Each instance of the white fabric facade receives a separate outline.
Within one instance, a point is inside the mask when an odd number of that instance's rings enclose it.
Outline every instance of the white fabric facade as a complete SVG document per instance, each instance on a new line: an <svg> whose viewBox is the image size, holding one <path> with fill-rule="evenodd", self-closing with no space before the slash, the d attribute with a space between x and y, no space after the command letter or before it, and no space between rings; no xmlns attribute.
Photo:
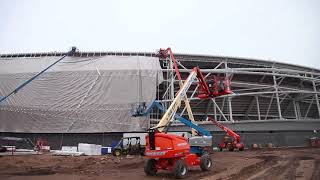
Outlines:
<svg viewBox="0 0 320 180"><path fill-rule="evenodd" d="M158 59L153 57L135 56L102 56L100 57L67 57L19 91L0 104L0 132L7 132L55 133L82 133L105 132L125 132L144 131L148 126L149 120L145 117L131 117L132 103L143 102L150 104L156 95L156 86L163 81L161 68ZM0 59L0 96L4 96L9 93L21 84L54 62L61 57L34 57L32 58L4 58Z"/></svg>

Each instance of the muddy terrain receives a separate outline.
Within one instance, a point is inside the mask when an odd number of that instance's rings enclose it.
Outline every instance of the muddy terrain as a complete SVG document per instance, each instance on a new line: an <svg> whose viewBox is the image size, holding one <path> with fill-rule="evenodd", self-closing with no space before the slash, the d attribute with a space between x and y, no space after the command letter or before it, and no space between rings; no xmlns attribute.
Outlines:
<svg viewBox="0 0 320 180"><path fill-rule="evenodd" d="M15 180L30 180L45 179L49 180L58 179L81 180L90 179L128 179L132 180L145 179L173 179L170 173L166 171L160 171L155 177L149 177L144 174L143 168L146 158L137 156L125 157L118 159L112 156L91 156L71 157L53 156L48 153L43 155L4 156L0 156L0 179ZM263 150L236 152L215 152L212 156L214 163L214 167L212 171L208 172L203 172L197 167L190 169L187 179L202 179L206 180L213 179L235 179L239 180L244 179L312 179L316 180L320 179L320 149L312 148L290 148L292 149Z"/></svg>

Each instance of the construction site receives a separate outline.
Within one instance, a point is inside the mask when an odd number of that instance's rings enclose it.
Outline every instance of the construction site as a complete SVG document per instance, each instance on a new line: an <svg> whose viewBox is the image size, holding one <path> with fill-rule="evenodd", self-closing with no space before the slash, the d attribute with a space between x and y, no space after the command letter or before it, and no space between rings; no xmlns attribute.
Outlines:
<svg viewBox="0 0 320 180"><path fill-rule="evenodd" d="M68 52L29 53L13 54L0 54L0 146L0 179L7 179L173 179L320 179L320 106L319 102L320 88L320 69L306 67L273 61L235 57L185 54L175 54L171 48L160 49L156 52L84 52L74 47Z"/></svg>

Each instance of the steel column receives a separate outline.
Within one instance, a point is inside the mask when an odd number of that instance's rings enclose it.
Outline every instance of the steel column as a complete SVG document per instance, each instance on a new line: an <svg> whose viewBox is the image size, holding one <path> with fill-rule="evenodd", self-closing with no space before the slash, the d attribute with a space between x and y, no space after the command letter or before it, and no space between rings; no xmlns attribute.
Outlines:
<svg viewBox="0 0 320 180"><path fill-rule="evenodd" d="M232 114L232 110L231 97L228 97L229 113L229 120L232 122L234 122Z"/></svg>
<svg viewBox="0 0 320 180"><path fill-rule="evenodd" d="M320 110L319 97L317 93L316 94L317 91L315 81L313 80L312 82L314 91L315 93L316 102L318 110L318 115L320 119ZM313 79L313 74L312 77Z"/></svg>
<svg viewBox="0 0 320 180"><path fill-rule="evenodd" d="M313 97L311 101L305 114L304 118L305 120L313 104L313 102L315 97Z"/></svg>
<svg viewBox="0 0 320 180"><path fill-rule="evenodd" d="M215 99L213 99L214 103L214 114L215 120L217 120L217 116L216 107Z"/></svg>
<svg viewBox="0 0 320 180"><path fill-rule="evenodd" d="M293 103L294 113L296 117L296 119L299 119L298 111L297 107L297 103L294 99L292 102Z"/></svg>
<svg viewBox="0 0 320 180"><path fill-rule="evenodd" d="M273 99L274 95L273 93L269 104L268 107L265 117L265 121L267 119L269 112L269 111L271 107L271 106Z"/></svg>
<svg viewBox="0 0 320 180"><path fill-rule="evenodd" d="M223 118L227 121L228 121L228 120L223 113L219 107L213 99L211 99L216 106L216 107L220 113Z"/></svg>
<svg viewBox="0 0 320 180"><path fill-rule="evenodd" d="M277 84L275 75L273 75L274 87L274 88L276 92L275 95L276 93L276 98L278 111L279 119L284 119L282 117L280 104L278 90L278 84ZM274 74L274 71L273 72Z"/></svg>
<svg viewBox="0 0 320 180"><path fill-rule="evenodd" d="M260 108L259 103L258 96L255 96L257 108L258 120L261 120Z"/></svg>

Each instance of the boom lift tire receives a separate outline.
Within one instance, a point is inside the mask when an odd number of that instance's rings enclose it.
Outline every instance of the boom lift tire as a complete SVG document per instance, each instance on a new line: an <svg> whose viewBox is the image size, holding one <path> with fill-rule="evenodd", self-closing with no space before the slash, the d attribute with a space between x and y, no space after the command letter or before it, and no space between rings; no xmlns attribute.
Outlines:
<svg viewBox="0 0 320 180"><path fill-rule="evenodd" d="M119 156L123 155L122 154L121 150L120 149L116 149L115 151L114 149L113 155L118 157Z"/></svg>
<svg viewBox="0 0 320 180"><path fill-rule="evenodd" d="M122 150L122 155L128 155L128 150L126 149L124 150Z"/></svg>
<svg viewBox="0 0 320 180"><path fill-rule="evenodd" d="M175 177L175 178L180 179L184 178L186 177L188 173L188 169L183 160L179 159L181 160L177 160L174 165L173 168L173 173Z"/></svg>
<svg viewBox="0 0 320 180"><path fill-rule="evenodd" d="M234 149L233 144L229 143L228 142L227 147L229 151L234 151Z"/></svg>
<svg viewBox="0 0 320 180"><path fill-rule="evenodd" d="M144 167L144 172L145 170L146 175L151 176L152 176L156 175L157 171L156 166L156 160L154 159L148 159L148 160Z"/></svg>
<svg viewBox="0 0 320 180"><path fill-rule="evenodd" d="M140 150L140 154L141 156L145 156L145 148L144 148Z"/></svg>
<svg viewBox="0 0 320 180"><path fill-rule="evenodd" d="M203 155L200 159L200 167L202 171L207 171L211 170L212 166L213 165L212 160L209 154L207 154Z"/></svg>

